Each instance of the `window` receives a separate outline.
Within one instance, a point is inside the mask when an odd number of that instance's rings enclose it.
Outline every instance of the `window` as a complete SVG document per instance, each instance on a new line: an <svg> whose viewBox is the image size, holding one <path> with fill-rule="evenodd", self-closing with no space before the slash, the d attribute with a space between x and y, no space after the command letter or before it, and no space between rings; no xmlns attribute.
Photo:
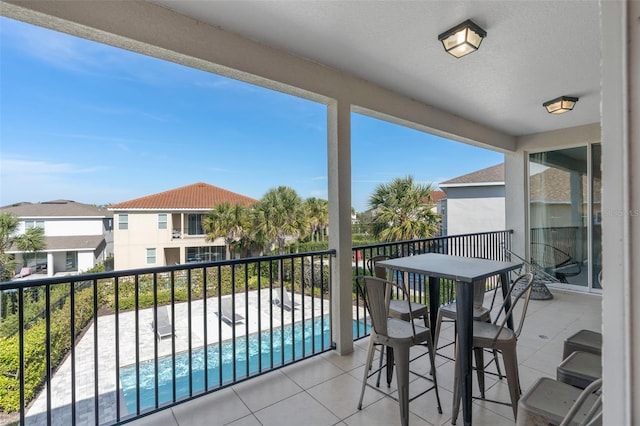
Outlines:
<svg viewBox="0 0 640 426"><path fill-rule="evenodd" d="M188 214L188 235L205 235L202 227L202 223L205 215L203 214Z"/></svg>
<svg viewBox="0 0 640 426"><path fill-rule="evenodd" d="M600 219L602 214L601 205L601 184L600 179L601 147L599 143L590 145L529 154L529 208L531 240L531 258L548 273L552 275L560 282L570 286L575 290L583 289L589 291L600 288L597 277L601 269L601 238Z"/></svg>
<svg viewBox="0 0 640 426"><path fill-rule="evenodd" d="M208 261L225 260L225 246L205 246L201 247L186 247L186 262L199 262Z"/></svg>
<svg viewBox="0 0 640 426"><path fill-rule="evenodd" d="M167 214L165 213L159 213L158 216L158 229L167 229Z"/></svg>
<svg viewBox="0 0 640 426"><path fill-rule="evenodd" d="M33 268L37 271L44 269L46 269L47 265L47 253L40 252L34 253L22 253L23 258L26 262L27 266Z"/></svg>
<svg viewBox="0 0 640 426"><path fill-rule="evenodd" d="M76 271L77 269L77 252L73 251L69 251L67 252L66 253L66 271Z"/></svg>
<svg viewBox="0 0 640 426"><path fill-rule="evenodd" d="M44 220L25 220L25 228L28 229L36 227L44 230Z"/></svg>
<svg viewBox="0 0 640 426"><path fill-rule="evenodd" d="M123 230L127 230L128 228L128 214L122 214L122 213L118 215L118 229Z"/></svg>
<svg viewBox="0 0 640 426"><path fill-rule="evenodd" d="M155 264L156 262L156 249L154 248L147 248L146 251L147 264Z"/></svg>

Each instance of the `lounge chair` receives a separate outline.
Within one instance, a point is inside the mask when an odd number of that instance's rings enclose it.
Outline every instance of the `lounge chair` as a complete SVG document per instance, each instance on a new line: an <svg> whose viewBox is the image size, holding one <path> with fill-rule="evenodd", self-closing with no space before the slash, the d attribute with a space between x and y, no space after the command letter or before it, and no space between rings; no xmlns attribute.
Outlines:
<svg viewBox="0 0 640 426"><path fill-rule="evenodd" d="M157 326L154 326L156 337L160 340L166 337L172 337L174 334L171 322L169 317L168 310L168 306L158 307L157 314Z"/></svg>
<svg viewBox="0 0 640 426"><path fill-rule="evenodd" d="M17 277L20 278L27 277L25 276L31 275L32 272L30 267L22 267L20 272L18 273Z"/></svg>
<svg viewBox="0 0 640 426"><path fill-rule="evenodd" d="M297 309L296 307L300 303L293 302L286 288L282 287L277 289L273 289L272 294L273 295L272 300L274 304L278 306L282 306L285 310L290 311L293 309Z"/></svg>
<svg viewBox="0 0 640 426"><path fill-rule="evenodd" d="M234 314L233 308L232 299L226 298L222 299L220 309L218 313L219 317L227 324L231 326L242 324L245 318L241 315L236 313Z"/></svg>

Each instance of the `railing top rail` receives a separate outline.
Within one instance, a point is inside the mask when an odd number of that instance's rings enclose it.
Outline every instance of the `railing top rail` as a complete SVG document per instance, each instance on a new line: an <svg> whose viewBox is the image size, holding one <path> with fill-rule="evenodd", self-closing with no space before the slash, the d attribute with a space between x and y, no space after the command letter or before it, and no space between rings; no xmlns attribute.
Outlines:
<svg viewBox="0 0 640 426"><path fill-rule="evenodd" d="M159 267L142 268L84 274L41 278L22 281L12 281L0 282L0 290L6 291L34 287L49 284L56 284L89 281L122 277L162 273L166 273L174 271L183 271L213 267L250 264L254 263L276 261L284 259L292 259L312 256L335 255L337 251L334 249L281 255L261 256L246 258L214 261L196 262Z"/></svg>
<svg viewBox="0 0 640 426"><path fill-rule="evenodd" d="M507 230L493 231L484 232L461 234L443 236L426 238L409 240L386 242L356 246L353 247L353 250L374 248L387 246L391 244L395 245L410 244L414 244L422 242L433 241L437 241L455 238L467 237L471 237L483 235L499 234L506 233L512 234L514 231L511 229Z"/></svg>

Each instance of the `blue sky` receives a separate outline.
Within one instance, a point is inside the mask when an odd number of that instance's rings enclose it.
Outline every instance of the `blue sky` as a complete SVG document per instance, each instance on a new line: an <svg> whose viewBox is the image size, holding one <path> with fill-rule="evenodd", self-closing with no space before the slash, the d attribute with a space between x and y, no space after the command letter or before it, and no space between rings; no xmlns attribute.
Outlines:
<svg viewBox="0 0 640 426"><path fill-rule="evenodd" d="M1 17L0 24L0 206L22 201L37 202L63 198L90 204L116 203L198 182L204 182L257 199L270 189L282 185L293 187L301 197L327 197L326 106L234 80ZM352 124L352 204L358 212L366 209L369 196L379 184L411 174L417 182L438 184L444 180L503 162L503 154L451 141L354 113Z"/></svg>

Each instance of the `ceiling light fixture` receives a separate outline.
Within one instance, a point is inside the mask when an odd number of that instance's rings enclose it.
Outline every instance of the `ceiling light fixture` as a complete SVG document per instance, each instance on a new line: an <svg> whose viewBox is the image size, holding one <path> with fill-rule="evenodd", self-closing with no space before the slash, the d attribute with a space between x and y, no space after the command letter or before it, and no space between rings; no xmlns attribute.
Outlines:
<svg viewBox="0 0 640 426"><path fill-rule="evenodd" d="M545 107L548 113L557 114L562 114L566 112L571 111L574 107L579 98L566 96L562 96L555 99L543 103L543 107Z"/></svg>
<svg viewBox="0 0 640 426"><path fill-rule="evenodd" d="M446 31L438 36L438 40L442 42L444 49L449 53L457 58L459 58L475 51L478 49L483 39L487 35L486 31L481 28L471 20L466 20L466 21Z"/></svg>

